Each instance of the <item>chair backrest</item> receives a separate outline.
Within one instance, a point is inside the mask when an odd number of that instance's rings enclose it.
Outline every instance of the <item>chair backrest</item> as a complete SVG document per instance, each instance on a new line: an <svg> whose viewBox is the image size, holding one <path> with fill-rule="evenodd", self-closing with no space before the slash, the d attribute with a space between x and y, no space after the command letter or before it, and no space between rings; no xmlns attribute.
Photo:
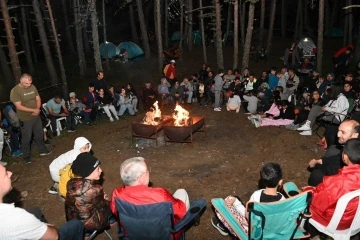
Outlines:
<svg viewBox="0 0 360 240"><path fill-rule="evenodd" d="M300 194L282 201L280 201L269 203L249 202L247 205L247 209L249 213L249 225L251 227L249 239L285 239L302 238L306 236L305 232L299 229L299 220L302 215L307 212L311 200L312 192L304 192Z"/></svg>
<svg viewBox="0 0 360 240"><path fill-rule="evenodd" d="M327 227L326 226L327 231L334 233L336 230L346 209L349 202L355 198L359 197L359 200L358 207L351 225L350 228L351 231L358 232L360 231L360 189L348 193L342 196L337 202L336 208L334 213Z"/></svg>
<svg viewBox="0 0 360 240"><path fill-rule="evenodd" d="M117 198L116 200L116 207L120 223L120 227L122 231L125 236L121 239L136 239L159 240L171 240L172 238L171 230L173 229L173 208L171 202L166 202L151 204L139 205L135 205L122 200Z"/></svg>
<svg viewBox="0 0 360 240"><path fill-rule="evenodd" d="M45 117L49 114L48 112L47 103L43 103L42 106L41 110Z"/></svg>

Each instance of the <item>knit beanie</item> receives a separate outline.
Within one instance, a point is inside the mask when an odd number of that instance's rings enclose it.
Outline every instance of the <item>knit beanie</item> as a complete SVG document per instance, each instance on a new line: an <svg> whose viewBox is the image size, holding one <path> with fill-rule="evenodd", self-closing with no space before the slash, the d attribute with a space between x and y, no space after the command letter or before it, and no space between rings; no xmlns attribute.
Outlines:
<svg viewBox="0 0 360 240"><path fill-rule="evenodd" d="M87 152L85 153L83 153L79 154L73 163L71 169L72 167L72 170L73 174L81 176L82 178L86 178L87 177L100 165L100 161L95 157L89 153Z"/></svg>

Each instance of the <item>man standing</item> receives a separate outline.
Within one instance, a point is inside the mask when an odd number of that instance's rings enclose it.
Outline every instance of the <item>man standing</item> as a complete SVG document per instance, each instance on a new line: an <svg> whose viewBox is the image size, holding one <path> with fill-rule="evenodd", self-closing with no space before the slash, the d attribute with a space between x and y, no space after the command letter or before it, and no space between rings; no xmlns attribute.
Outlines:
<svg viewBox="0 0 360 240"><path fill-rule="evenodd" d="M94 84L95 91L97 92L101 89L108 90L107 85L104 79L104 73L101 71L99 71L97 77L97 79L91 82Z"/></svg>
<svg viewBox="0 0 360 240"><path fill-rule="evenodd" d="M49 155L51 152L46 149L46 146L43 140L43 129L41 119L39 115L41 106L41 99L36 88L32 83L32 79L31 75L27 74L23 74L20 79L20 83L13 88L10 93L10 99L16 107L18 117L21 122L22 144L22 148L24 159L26 164L31 163L30 151L31 145L32 136L34 135L35 141L39 150L41 156Z"/></svg>
<svg viewBox="0 0 360 240"><path fill-rule="evenodd" d="M64 117L66 117L66 121L67 129L68 132L75 132L76 130L72 128L71 120L71 116L65 104L65 101L59 95L55 95L55 97L51 99L47 102L47 108L49 113L49 117L50 117L53 134L53 136L58 136L56 135L61 134L57 132L57 119Z"/></svg>
<svg viewBox="0 0 360 240"><path fill-rule="evenodd" d="M222 88L224 84L224 82L223 78L222 78L224 74L224 70L223 69L219 69L217 74L214 79L215 83L214 84L215 88L214 89L215 100L214 107L214 111L221 111L220 103L220 99Z"/></svg>
<svg viewBox="0 0 360 240"><path fill-rule="evenodd" d="M171 86L174 85L176 79L176 75L175 60L171 60L170 63L165 66L163 70L163 73L171 85Z"/></svg>

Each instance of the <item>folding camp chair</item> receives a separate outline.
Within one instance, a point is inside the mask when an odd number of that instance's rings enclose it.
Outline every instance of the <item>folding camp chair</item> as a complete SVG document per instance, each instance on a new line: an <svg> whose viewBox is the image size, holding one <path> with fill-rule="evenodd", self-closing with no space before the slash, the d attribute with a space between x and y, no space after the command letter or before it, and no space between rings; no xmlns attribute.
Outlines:
<svg viewBox="0 0 360 240"><path fill-rule="evenodd" d="M59 136L60 134L60 133L63 129L61 123L61 121L65 121L66 124L66 117L61 117L57 119L56 120L56 124L57 128L56 131ZM47 103L43 103L42 105L42 109L41 109L46 118L48 118L48 116ZM53 128L52 130L52 125L50 124L45 127L49 126L52 132L54 132Z"/></svg>
<svg viewBox="0 0 360 240"><path fill-rule="evenodd" d="M237 220L226 205L224 199L220 198L212 199L212 204L229 225L239 239L245 240L246 239L257 240L263 239L272 240L277 239L281 240L290 239L299 239L308 238L310 235L305 232L300 226L302 219L309 217L308 211L312 196L311 192L304 192L285 200L271 203L247 202L247 208L249 223L249 228L247 232L242 228Z"/></svg>
<svg viewBox="0 0 360 240"><path fill-rule="evenodd" d="M174 224L174 216L172 202L165 202L152 204L138 205L132 204L117 198L116 200L116 208L118 213L119 227L119 238L125 240L135 239L158 240L167 240L176 239L175 237L180 233L182 235L178 239L185 240L185 231L193 225L196 221L200 219L201 214L206 210L206 200L198 200L193 202L186 214L180 221Z"/></svg>

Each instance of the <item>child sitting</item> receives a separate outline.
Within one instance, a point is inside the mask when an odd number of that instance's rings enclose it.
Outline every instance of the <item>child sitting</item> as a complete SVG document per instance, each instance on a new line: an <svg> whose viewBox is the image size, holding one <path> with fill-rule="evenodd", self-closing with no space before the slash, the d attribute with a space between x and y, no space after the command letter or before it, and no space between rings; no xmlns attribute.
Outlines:
<svg viewBox="0 0 360 240"><path fill-rule="evenodd" d="M262 202L266 203L279 201L286 199L282 194L278 192L278 187L282 186L282 170L279 164L275 163L267 163L262 166L260 173L260 179L261 183L265 186L265 189L261 189L254 192L251 196L249 202ZM236 197L232 196L225 197L225 202L227 206L231 212L239 222L240 226L242 227L245 232L248 232L249 225L248 224L248 215L245 207L240 200ZM228 236L228 231L234 235L235 234L231 229L228 223L224 220L220 214L216 211L216 215L211 220L212 225L224 236Z"/></svg>
<svg viewBox="0 0 360 240"><path fill-rule="evenodd" d="M204 82L201 81L199 84L198 91L197 100L201 107L204 103L205 105L205 87Z"/></svg>
<svg viewBox="0 0 360 240"><path fill-rule="evenodd" d="M248 95L243 95L244 100L248 102L247 109L247 111L251 114L255 114L257 110L258 99L256 95L255 97L255 93L254 91L250 91L246 94Z"/></svg>
<svg viewBox="0 0 360 240"><path fill-rule="evenodd" d="M270 109L263 114L252 115L247 118L251 121L252 121L253 124L255 124L255 120L259 121L260 120L263 118L276 117L280 115L280 112L279 107L281 104L281 100L279 96L275 96L275 98L274 102L271 106Z"/></svg>
<svg viewBox="0 0 360 240"><path fill-rule="evenodd" d="M77 137L74 144L74 149L71 150L61 155L52 161L49 167L50 173L52 178L55 184L50 188L49 193L52 194L58 194L59 189L60 195L65 196L66 192L66 185L69 178L69 172L63 173L63 169L69 169L69 167L79 154L85 152L89 152L92 146L90 142L86 138L82 137Z"/></svg>
<svg viewBox="0 0 360 240"><path fill-rule="evenodd" d="M241 100L239 96L234 94L234 92L228 92L229 94L229 98L227 104L227 111L235 110L237 114L239 112L241 105Z"/></svg>
<svg viewBox="0 0 360 240"><path fill-rule="evenodd" d="M266 118L254 119L254 123L257 128L261 126L282 126L291 124L294 122L295 116L294 107L286 100L282 100L280 106L278 106L279 108L280 114L277 116L271 116L271 115Z"/></svg>
<svg viewBox="0 0 360 240"><path fill-rule="evenodd" d="M90 119L91 109L86 109L86 105L82 103L79 101L77 101L75 97L71 97L70 100L70 110L74 115L83 117L86 123L86 124L90 124Z"/></svg>

